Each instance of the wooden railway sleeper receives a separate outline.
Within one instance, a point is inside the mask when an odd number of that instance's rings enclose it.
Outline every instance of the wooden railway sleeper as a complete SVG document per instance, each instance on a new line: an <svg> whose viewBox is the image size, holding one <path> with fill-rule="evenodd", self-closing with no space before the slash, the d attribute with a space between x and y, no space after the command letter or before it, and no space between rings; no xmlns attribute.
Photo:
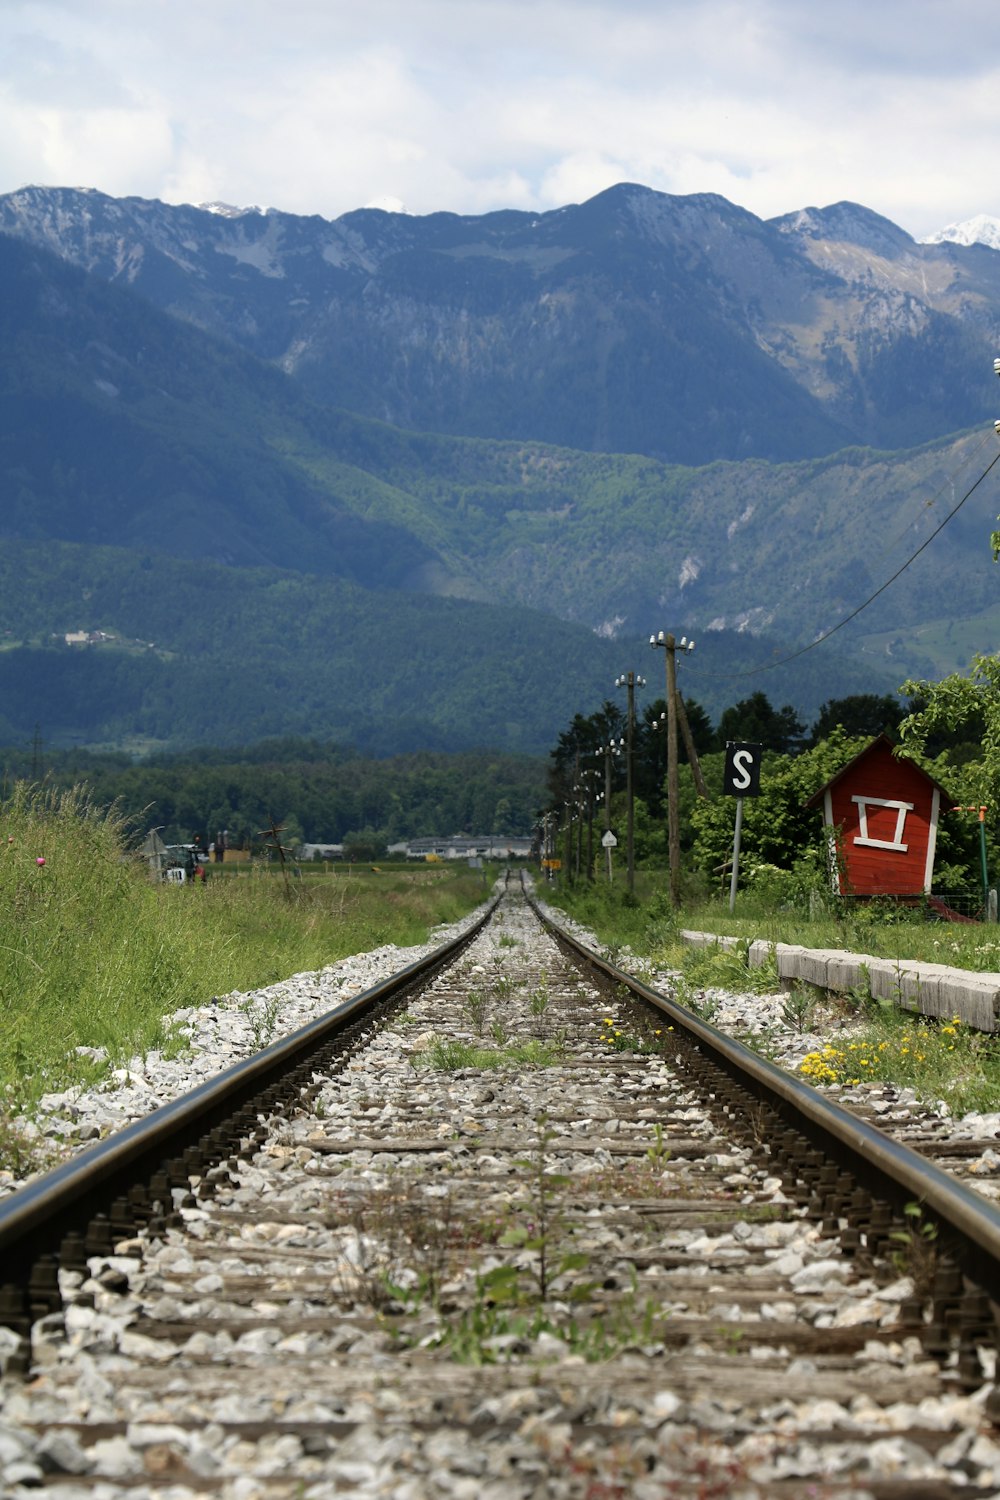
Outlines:
<svg viewBox="0 0 1000 1500"><path fill-rule="evenodd" d="M110 1222L106 1214L96 1214L90 1221L84 1235L84 1252L86 1260L94 1256L107 1256L113 1254L113 1243Z"/></svg>
<svg viewBox="0 0 1000 1500"><path fill-rule="evenodd" d="M26 1289L16 1284L4 1284L0 1289L0 1325L6 1327L23 1339L30 1337L31 1320Z"/></svg>
<svg viewBox="0 0 1000 1500"><path fill-rule="evenodd" d="M958 1377L963 1389L969 1393L979 1388L983 1381L983 1371L980 1359L980 1348L991 1349L995 1359L999 1353L997 1324L989 1297L978 1288L967 1288L962 1297L959 1311L958 1332Z"/></svg>
<svg viewBox="0 0 1000 1500"><path fill-rule="evenodd" d="M34 1262L29 1280L28 1300L32 1323L50 1314L61 1310L61 1299L59 1290L57 1261L53 1255L46 1254L40 1257Z"/></svg>
<svg viewBox="0 0 1000 1500"><path fill-rule="evenodd" d="M87 1263L84 1236L79 1230L72 1229L62 1239L59 1250L59 1265L64 1270L85 1272Z"/></svg>

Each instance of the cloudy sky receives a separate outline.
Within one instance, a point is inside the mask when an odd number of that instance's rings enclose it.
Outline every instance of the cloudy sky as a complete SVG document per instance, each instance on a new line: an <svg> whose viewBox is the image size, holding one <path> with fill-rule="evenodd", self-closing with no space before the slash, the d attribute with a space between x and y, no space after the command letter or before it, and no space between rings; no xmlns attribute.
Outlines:
<svg viewBox="0 0 1000 1500"><path fill-rule="evenodd" d="M30 183L94 187L111 194L269 206L328 217L374 202L422 214L443 209L472 214L502 207L541 210L583 200L615 182L630 180L670 193L716 192L763 217L847 198L884 214L918 237L978 213L1000 215L997 118L1000 107L1000 29L990 0L577 0L0 0L0 193Z"/></svg>

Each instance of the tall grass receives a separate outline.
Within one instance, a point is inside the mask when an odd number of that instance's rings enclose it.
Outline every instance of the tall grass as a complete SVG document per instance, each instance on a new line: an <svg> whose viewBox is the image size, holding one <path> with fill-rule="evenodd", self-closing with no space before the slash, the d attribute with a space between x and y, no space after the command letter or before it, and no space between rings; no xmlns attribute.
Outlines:
<svg viewBox="0 0 1000 1500"><path fill-rule="evenodd" d="M90 1051L100 1049L113 1064L168 1044L164 1019L176 1010L231 991L256 988L384 944L424 943L431 927L468 913L486 896L482 874L466 867L402 870L321 882L276 879L266 870L239 878L178 886L151 884L144 864L130 848L129 830L115 810L94 806L83 788L58 792L17 783L0 808L0 1106L23 1108L41 1093L92 1078L98 1070Z"/></svg>

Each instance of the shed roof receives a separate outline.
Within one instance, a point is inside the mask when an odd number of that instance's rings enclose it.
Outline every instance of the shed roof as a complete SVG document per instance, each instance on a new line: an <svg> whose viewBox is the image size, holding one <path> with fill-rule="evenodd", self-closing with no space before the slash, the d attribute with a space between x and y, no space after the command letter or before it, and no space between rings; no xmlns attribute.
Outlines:
<svg viewBox="0 0 1000 1500"><path fill-rule="evenodd" d="M804 802L803 807L810 808L821 804L826 792L850 774L861 763L876 750L886 750L897 756L897 746L887 734L881 733L847 763L831 778ZM897 758L905 760L910 767L924 777L930 786L936 787L943 797L950 801L952 796L939 782L908 756L898 754Z"/></svg>

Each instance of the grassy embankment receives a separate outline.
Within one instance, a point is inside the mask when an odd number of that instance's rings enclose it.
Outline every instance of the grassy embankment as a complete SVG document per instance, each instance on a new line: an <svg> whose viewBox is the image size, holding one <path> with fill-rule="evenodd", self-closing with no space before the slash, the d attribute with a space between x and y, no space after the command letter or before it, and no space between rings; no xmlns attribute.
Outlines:
<svg viewBox="0 0 1000 1500"><path fill-rule="evenodd" d="M215 995L257 988L385 944L412 945L426 941L430 927L462 917L486 898L488 882L483 872L449 865L347 872L337 880L284 880L271 868L237 879L176 886L151 884L143 861L128 855L128 833L114 813L91 806L84 792L44 792L18 783L0 811L0 1120L29 1106L41 1093L97 1078L105 1067L171 1044L165 1016ZM95 1061L77 1048L104 1049L108 1061Z"/></svg>
<svg viewBox="0 0 1000 1500"><path fill-rule="evenodd" d="M711 1021L712 1006L702 993L709 988L774 991L777 986L774 968L749 969L742 949L693 949L680 939L680 928L735 936L747 943L754 939L847 950L900 960L927 960L982 972L1000 971L1000 929L983 926L950 926L874 905L812 921L798 913L779 911L741 895L736 916L729 915L728 900L702 901L673 912L664 894L665 878L637 875L635 903L626 900L623 884L610 888L601 884L564 889L540 888L540 894L594 932L613 960L624 946L654 966L678 970L677 998ZM787 997L782 1007L783 1020L790 1028L826 1033L829 1042L803 1062L801 1073L818 1086L877 1081L913 1088L926 1101L944 1100L954 1112L1000 1110L1000 1041L957 1024L928 1021L860 992L831 997L805 986ZM766 1055L773 1049L773 1040L766 1033L754 1043Z"/></svg>

